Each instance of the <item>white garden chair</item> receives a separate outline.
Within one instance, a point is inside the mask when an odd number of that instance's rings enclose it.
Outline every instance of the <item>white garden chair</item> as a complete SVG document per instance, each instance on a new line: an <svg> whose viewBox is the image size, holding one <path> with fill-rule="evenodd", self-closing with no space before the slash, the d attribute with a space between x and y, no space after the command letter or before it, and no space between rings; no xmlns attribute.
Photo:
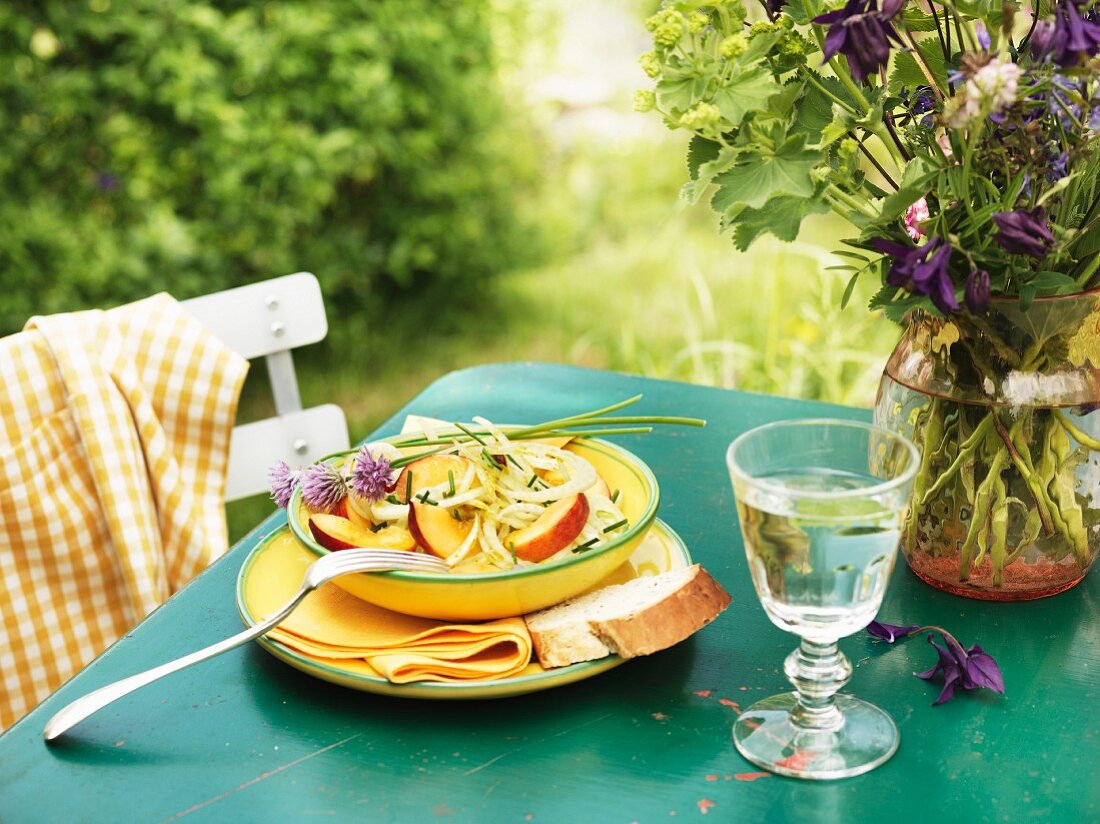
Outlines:
<svg viewBox="0 0 1100 824"><path fill-rule="evenodd" d="M349 433L343 409L330 403L303 410L291 350L324 339L328 329L323 300L317 279L312 273L301 272L183 301L182 305L232 349L247 359L265 358L276 411L275 417L236 426L232 434L226 484L226 501L232 501L268 490L267 469L280 458L293 467L308 464L325 455L349 448Z"/></svg>

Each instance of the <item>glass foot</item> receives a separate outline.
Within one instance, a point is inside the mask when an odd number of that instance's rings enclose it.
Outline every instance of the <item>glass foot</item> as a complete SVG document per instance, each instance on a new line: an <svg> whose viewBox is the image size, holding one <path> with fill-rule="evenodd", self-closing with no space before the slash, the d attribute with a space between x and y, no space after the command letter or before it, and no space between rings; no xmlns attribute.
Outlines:
<svg viewBox="0 0 1100 824"><path fill-rule="evenodd" d="M751 762L769 771L798 778L823 780L850 777L870 771L890 758L899 746L899 734L895 723L883 710L858 698L843 693L834 695L835 705L842 717L842 722L833 729L809 729L792 724L791 713L798 705L797 694L792 692L764 699L752 705L741 714L733 728L733 741L739 752Z"/></svg>

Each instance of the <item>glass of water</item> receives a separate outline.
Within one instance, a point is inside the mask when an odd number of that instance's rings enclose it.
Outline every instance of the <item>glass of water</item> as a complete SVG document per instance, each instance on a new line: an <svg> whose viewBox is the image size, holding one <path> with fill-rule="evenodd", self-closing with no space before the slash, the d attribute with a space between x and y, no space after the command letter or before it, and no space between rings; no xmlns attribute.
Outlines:
<svg viewBox="0 0 1100 824"><path fill-rule="evenodd" d="M772 623L801 637L801 646L787 657L783 669L796 691L766 698L743 711L733 729L733 742L745 758L770 771L799 778L830 779L862 774L887 760L898 747L899 733L892 719L878 707L839 691L851 676L852 666L837 646L837 640L861 630L876 616L894 564L919 458L916 447L902 436L871 425L851 421L820 419L776 422L752 430L735 439L726 452L750 571L758 597Z"/></svg>

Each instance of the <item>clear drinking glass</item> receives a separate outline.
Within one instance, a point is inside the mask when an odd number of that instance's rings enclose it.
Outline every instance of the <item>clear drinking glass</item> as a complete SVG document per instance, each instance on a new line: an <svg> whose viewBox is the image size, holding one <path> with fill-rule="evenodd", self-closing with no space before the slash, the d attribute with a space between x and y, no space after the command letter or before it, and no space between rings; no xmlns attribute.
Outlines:
<svg viewBox="0 0 1100 824"><path fill-rule="evenodd" d="M829 779L862 774L887 760L898 747L899 733L893 721L882 709L838 690L850 679L852 668L836 641L865 627L877 614L893 567L919 457L916 447L900 434L859 422L819 419L775 422L746 432L731 443L727 456L749 566L756 592L771 622L801 637L801 646L787 657L783 670L796 690L759 701L741 713L733 729L733 742L745 758L770 771L800 778Z"/></svg>

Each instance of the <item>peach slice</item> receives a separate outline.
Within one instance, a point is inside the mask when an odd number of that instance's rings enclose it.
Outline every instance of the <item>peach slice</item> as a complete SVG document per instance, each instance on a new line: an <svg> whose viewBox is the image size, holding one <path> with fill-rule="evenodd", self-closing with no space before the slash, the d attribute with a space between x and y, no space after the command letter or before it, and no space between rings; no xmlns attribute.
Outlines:
<svg viewBox="0 0 1100 824"><path fill-rule="evenodd" d="M505 539L505 545L514 551L517 557L528 561L539 562L553 555L571 543L580 533L588 518L590 506L586 497L582 492L554 502L530 525L514 532Z"/></svg>
<svg viewBox="0 0 1100 824"><path fill-rule="evenodd" d="M415 549L416 543L410 532L394 525L375 532L357 525L347 518L329 514L316 514L309 518L308 525L311 533L319 544L331 551L362 547L393 549L409 551Z"/></svg>
<svg viewBox="0 0 1100 824"><path fill-rule="evenodd" d="M452 510L424 503L419 503L414 499L410 507L408 523L410 533L417 543L429 552L441 558L445 559L458 549L467 538L474 524L473 520L463 521L453 518Z"/></svg>
<svg viewBox="0 0 1100 824"><path fill-rule="evenodd" d="M410 491L413 496L424 489L448 482L449 476L453 478L455 484L460 483L469 466L469 460L455 455L434 455L417 460L402 469L396 483L395 496L403 503L407 503L406 493ZM411 472L412 477L411 490L408 477Z"/></svg>

